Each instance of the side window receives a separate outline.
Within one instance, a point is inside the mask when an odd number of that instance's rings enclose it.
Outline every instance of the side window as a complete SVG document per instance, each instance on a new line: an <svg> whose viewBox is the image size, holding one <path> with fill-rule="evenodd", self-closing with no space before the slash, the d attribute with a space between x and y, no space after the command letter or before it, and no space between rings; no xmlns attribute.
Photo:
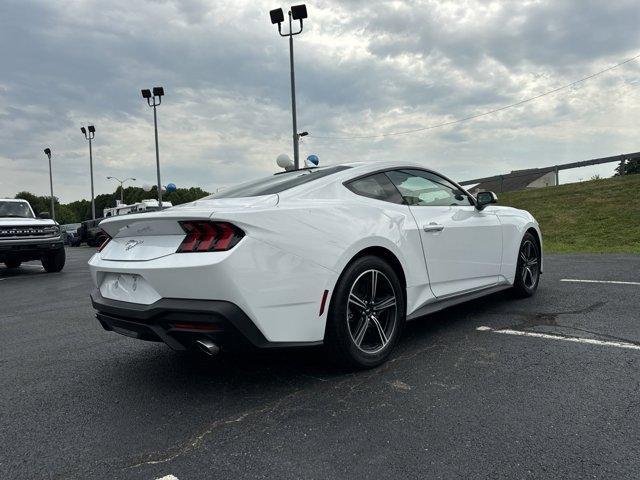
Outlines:
<svg viewBox="0 0 640 480"><path fill-rule="evenodd" d="M395 187L384 173L379 173L349 182L345 186L350 190L356 194L366 197L398 204L403 204L403 198Z"/></svg>
<svg viewBox="0 0 640 480"><path fill-rule="evenodd" d="M429 172L418 170L398 170L387 172L387 175L400 192L407 204L415 206L468 206L473 204L468 196L451 183L439 176Z"/></svg>

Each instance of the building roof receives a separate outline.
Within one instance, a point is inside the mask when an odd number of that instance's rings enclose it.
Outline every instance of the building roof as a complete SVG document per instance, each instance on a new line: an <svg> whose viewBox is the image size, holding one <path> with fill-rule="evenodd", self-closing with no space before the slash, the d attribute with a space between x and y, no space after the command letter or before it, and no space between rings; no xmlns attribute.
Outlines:
<svg viewBox="0 0 640 480"><path fill-rule="evenodd" d="M525 189L528 185L549 173L554 171L554 168L544 168L540 169L530 169L513 171L500 177L490 180L482 182L470 188L470 190L502 192Z"/></svg>

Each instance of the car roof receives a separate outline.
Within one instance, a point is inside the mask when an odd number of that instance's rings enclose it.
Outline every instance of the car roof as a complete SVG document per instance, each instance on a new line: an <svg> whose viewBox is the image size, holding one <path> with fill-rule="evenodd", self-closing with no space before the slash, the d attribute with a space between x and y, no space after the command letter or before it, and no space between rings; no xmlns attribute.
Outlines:
<svg viewBox="0 0 640 480"><path fill-rule="evenodd" d="M359 174L387 169L406 168L412 168L429 169L420 163L412 162L405 162L395 160L397 161L385 161L363 162L355 162L340 164L351 167L348 173L353 173L357 172Z"/></svg>
<svg viewBox="0 0 640 480"><path fill-rule="evenodd" d="M419 163L414 162L394 161L374 161L372 162L352 162L327 165L332 167L341 166L350 167L326 178L327 183L333 181L338 181L343 182L353 178L356 178L370 173L392 169L415 168L425 170L434 171Z"/></svg>
<svg viewBox="0 0 640 480"><path fill-rule="evenodd" d="M28 203L28 201L23 199L16 199L4 198L0 198L0 201L14 202L17 203L21 202Z"/></svg>
<svg viewBox="0 0 640 480"><path fill-rule="evenodd" d="M451 182L466 192L458 183L439 172L429 168L420 163L414 162L399 161L395 161L351 162L324 165L320 168L344 166L349 167L326 177L291 188L278 194L284 197L294 197L319 188L323 188L332 183L344 183L372 173L394 169L418 169L432 172Z"/></svg>

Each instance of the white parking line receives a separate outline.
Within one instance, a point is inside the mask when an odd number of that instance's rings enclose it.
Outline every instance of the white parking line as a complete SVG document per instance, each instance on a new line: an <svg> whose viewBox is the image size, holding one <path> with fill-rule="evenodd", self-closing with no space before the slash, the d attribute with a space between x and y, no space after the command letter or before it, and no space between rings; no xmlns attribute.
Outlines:
<svg viewBox="0 0 640 480"><path fill-rule="evenodd" d="M639 285L640 287L640 282L618 281L596 280L573 279L562 279L559 281L563 282L567 282L588 283L593 283L612 284L635 285Z"/></svg>
<svg viewBox="0 0 640 480"><path fill-rule="evenodd" d="M487 326L476 327L478 331L489 331L495 333L519 336L523 336L564 341L601 346L607 346L626 349L636 350L640 350L640 345L630 343L610 341L605 341L588 338L574 337L570 337L543 333L531 332L507 329L493 329Z"/></svg>
<svg viewBox="0 0 640 480"><path fill-rule="evenodd" d="M165 476L157 478L156 480L179 480L177 477L171 474Z"/></svg>

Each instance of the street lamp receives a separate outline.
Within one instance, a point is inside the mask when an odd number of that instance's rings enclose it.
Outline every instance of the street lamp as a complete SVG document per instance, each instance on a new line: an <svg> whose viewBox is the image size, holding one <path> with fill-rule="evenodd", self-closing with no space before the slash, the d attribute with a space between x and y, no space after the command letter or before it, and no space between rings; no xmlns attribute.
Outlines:
<svg viewBox="0 0 640 480"><path fill-rule="evenodd" d="M81 127L81 131L84 135L85 139L89 141L90 165L91 191L91 198L92 218L94 221L96 217L95 212L94 184L93 177L92 147L92 141L95 136L95 128L93 125L89 125L86 130L85 127Z"/></svg>
<svg viewBox="0 0 640 480"><path fill-rule="evenodd" d="M136 179L131 177L121 180L119 178L111 176L107 176L106 178L115 180L120 183L121 203L122 204L124 204L123 185L123 183L130 180L132 181L136 181Z"/></svg>
<svg viewBox="0 0 640 480"><path fill-rule="evenodd" d="M156 107L160 105L162 96L164 96L164 91L163 87L153 87L153 95L150 89L142 89L141 92L143 98L147 100L148 106L153 107L154 119L155 143L156 153L157 175L157 183L158 201L159 209L162 210L162 194L161 181L159 156L158 133Z"/></svg>
<svg viewBox="0 0 640 480"><path fill-rule="evenodd" d="M299 169L299 135L297 129L297 118L296 109L295 86L294 59L293 36L301 33L303 29L303 19L307 18L307 13L306 6L304 4L291 7L288 13L289 25L289 33L282 33L282 23L284 20L283 10L280 8L269 11L272 24L277 24L280 36L285 37L289 37L290 61L291 92L292 104L293 143L294 153L294 169ZM300 20L299 30L294 32L292 24L292 20Z"/></svg>
<svg viewBox="0 0 640 480"><path fill-rule="evenodd" d="M50 183L51 205L51 217L55 222L55 215L54 198L53 193L52 176L51 157L51 153L52 153L50 148L46 148L45 147L44 152L48 158L49 163L50 179Z"/></svg>

